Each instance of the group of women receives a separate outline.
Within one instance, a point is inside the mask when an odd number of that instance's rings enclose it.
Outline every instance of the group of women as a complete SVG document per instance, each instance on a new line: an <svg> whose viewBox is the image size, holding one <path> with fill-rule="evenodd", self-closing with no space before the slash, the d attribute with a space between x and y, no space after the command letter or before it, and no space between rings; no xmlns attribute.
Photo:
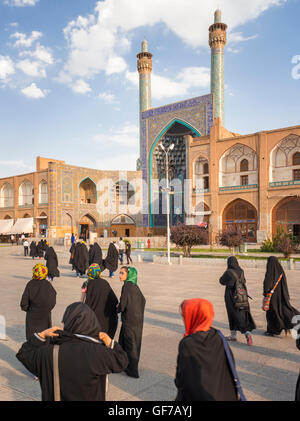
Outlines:
<svg viewBox="0 0 300 421"><path fill-rule="evenodd" d="M298 310L292 307L285 273L277 257L271 256L267 262L267 268L263 285L263 296L267 298L269 295L270 299L269 307L265 309L266 313L267 329L264 334L267 336L273 336L280 335L282 331L285 331L286 336L290 336L290 330L294 328L293 318L300 314ZM228 268L219 280L220 284L226 286L225 293L225 301L231 334L226 339L229 341L237 341L237 330L245 335L248 345L252 345L253 341L251 332L256 329L256 325L251 314L248 298L248 294L244 272L235 257L231 255L227 262ZM239 300L240 297L245 298Z"/></svg>
<svg viewBox="0 0 300 421"><path fill-rule="evenodd" d="M82 301L69 306L63 318L64 328L51 328L51 312L56 304L56 292L51 283L47 281L48 270L46 266L38 263L33 269L32 280L27 284L21 300L21 309L26 311L26 340L16 357L40 380L43 398L47 400L53 398L53 392L49 391L49 373L47 372L50 367L54 342L51 342L50 350L45 351L45 346L49 345L47 341L43 342L46 336L55 337L60 345L68 342L69 346L79 340L108 346L111 350L98 352L103 361L97 362L96 353L94 359L93 354L95 347L89 347L85 344L79 347L84 353L91 349L91 355L87 355L86 363L90 376L85 379L91 381L91 377L99 378L98 391L92 392L89 396L65 390L61 394L68 400L77 394L78 401L84 399L92 400L103 400L105 396L105 389L102 383L105 376L110 373L123 371L129 376L135 378L139 377L138 367L141 349L145 305L146 301L137 284L137 272L135 268L125 266L120 269L120 281L124 282L119 301L109 283L101 277L101 267L96 263L92 263L88 270L88 278L82 286ZM64 376L73 378L74 372L67 362L61 362L60 368L61 380ZM119 345L113 341L118 326L118 313L121 313L122 324L119 337ZM66 345L61 349L67 354L68 350L72 353L71 349ZM76 352L71 359L76 357ZM67 325L65 319L69 319ZM43 390L44 386L48 391Z"/></svg>
<svg viewBox="0 0 300 421"><path fill-rule="evenodd" d="M145 299L137 284L137 272L135 268L123 266L120 271L120 281L124 282L119 302L109 283L101 277L100 264L92 263L88 271L88 279L82 286L82 301L68 306L63 317L64 328L55 327L51 328L51 318L45 316L43 324L39 315L42 307L50 312L55 304L55 292L49 282L40 296L43 305L36 308L26 322L30 325L26 329L27 340L16 356L40 381L43 400L54 400L53 383L53 346L58 344L60 349L59 366L61 394L62 400L105 400L106 374L124 371L131 377L139 377L138 367L141 345L145 304ZM229 257L227 270L220 279L220 283L226 287L225 300L231 335L225 339L221 332L212 327L214 315L213 305L205 299L196 299L184 300L179 307L185 328L185 334L179 344L175 382L177 389L176 401L236 401L245 399L238 381L233 355L227 343L236 340L236 331L245 334L248 345L252 345L251 332L256 328L247 299L237 301L237 295L248 297L245 276L235 257ZM294 327L292 318L300 313L291 306L289 296L285 273L277 258L269 257L263 290L265 295L272 293L269 308L266 313L267 323L266 336L279 335L283 330L287 332ZM36 265L31 283L38 279L44 280L46 269ZM113 340L118 322L117 313L121 313L122 324L118 344ZM26 311L30 308L28 296L25 289L20 306ZM296 389L296 400L300 400L300 374ZM300 338L296 344L300 350ZM243 287L239 292L237 285ZM44 297L52 297L49 301Z"/></svg>
<svg viewBox="0 0 300 421"><path fill-rule="evenodd" d="M78 277L84 275L91 264L95 263L99 265L102 272L106 269L109 271L109 277L113 276L118 267L118 252L114 244L110 243L107 253L106 259L103 259L102 250L98 243L96 242L90 246L89 251L83 239L80 239L77 243L73 243L70 249L70 254L71 254L69 262L72 266L72 270L76 270L76 276Z"/></svg>

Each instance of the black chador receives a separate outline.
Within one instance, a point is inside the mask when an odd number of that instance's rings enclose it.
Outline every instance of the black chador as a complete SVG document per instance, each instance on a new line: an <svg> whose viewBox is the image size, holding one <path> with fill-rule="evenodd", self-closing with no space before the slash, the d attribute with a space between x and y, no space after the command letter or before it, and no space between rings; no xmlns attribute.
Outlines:
<svg viewBox="0 0 300 421"><path fill-rule="evenodd" d="M129 281L126 281L123 286L118 310L121 314L122 325L119 338L119 342L128 355L129 365L125 371L129 376L137 378L139 377L138 366L140 356L142 339L143 326L145 305L146 301L138 286Z"/></svg>
<svg viewBox="0 0 300 421"><path fill-rule="evenodd" d="M72 266L72 271L74 268L74 258L75 250L76 246L75 243L73 243L69 251L70 253L70 257L69 264L73 265Z"/></svg>
<svg viewBox="0 0 300 421"><path fill-rule="evenodd" d="M89 266L89 259L88 250L84 242L78 242L75 247L74 256L74 266L76 270L80 275L84 275Z"/></svg>
<svg viewBox="0 0 300 421"><path fill-rule="evenodd" d="M59 372L61 401L105 401L106 374L121 372L126 368L128 361L126 354L117 342L112 343L113 348L106 347L99 339L101 328L94 312L84 303L74 303L67 307L63 318L64 328L59 337L54 337L46 341L39 340L36 336L32 336L28 342L24 343L16 356L28 370L39 378L43 401L54 401L53 370L53 344L59 344Z"/></svg>
<svg viewBox="0 0 300 421"><path fill-rule="evenodd" d="M300 402L300 372L298 378L298 379L296 387L296 393L295 400ZM300 350L300 329L299 327L298 334L298 339L296 341L296 345L299 350Z"/></svg>
<svg viewBox="0 0 300 421"><path fill-rule="evenodd" d="M108 282L105 279L100 278L96 279L89 279L87 287L86 298L85 302L95 313L101 326L103 332L107 333L113 339L117 328L118 320L118 314L117 310L118 300L114 292Z"/></svg>
<svg viewBox="0 0 300 421"><path fill-rule="evenodd" d="M38 256L37 250L37 246L35 241L32 241L30 245L30 256L33 257L33 258Z"/></svg>
<svg viewBox="0 0 300 421"><path fill-rule="evenodd" d="M37 247L37 254L39 258L40 256L40 258L44 256L44 244L43 240L42 240L38 242Z"/></svg>
<svg viewBox="0 0 300 421"><path fill-rule="evenodd" d="M58 262L57 255L53 248L54 247L49 247L46 252L45 255L45 260L47 261L46 265L48 269L48 275L52 278L61 276L58 268Z"/></svg>
<svg viewBox="0 0 300 421"><path fill-rule="evenodd" d="M267 269L264 280L263 291L264 295L270 292L276 283L282 273L282 277L272 296L269 309L266 313L267 325L267 333L276 335L280 334L282 330L288 330L293 328L292 319L294 316L300 314L290 303L290 300L286 276L282 267L277 258L273 256L268 258Z"/></svg>
<svg viewBox="0 0 300 421"><path fill-rule="evenodd" d="M179 345L175 383L178 390L176 401L236 401L238 400L235 388L233 376L229 366L221 337L214 328L210 328L210 330L205 332L199 332L189 335L182 339ZM233 362L234 359L231 352Z"/></svg>
<svg viewBox="0 0 300 421"><path fill-rule="evenodd" d="M105 269L104 265L103 264L102 250L98 243L94 243L94 244L90 246L89 253L89 265L96 263L100 266L101 272Z"/></svg>
<svg viewBox="0 0 300 421"><path fill-rule="evenodd" d="M229 257L227 262L228 268L219 280L220 284L226 286L225 293L225 303L227 311L230 329L232 332L236 331L240 331L242 334L246 334L246 332L250 332L257 328L250 312L250 307L247 309L243 309L243 310L235 308L235 302L234 297L236 290L236 285L237 277L243 277L243 282L246 283L243 269L239 265L237 260L234 256Z"/></svg>
<svg viewBox="0 0 300 421"><path fill-rule="evenodd" d="M117 250L113 243L110 243L109 246L108 250L107 255L104 261L105 268L112 272L114 272L117 270L118 266L118 261L119 255Z"/></svg>
<svg viewBox="0 0 300 421"><path fill-rule="evenodd" d="M40 332L51 327L51 312L56 304L56 291L48 280L44 279L31 279L26 286L22 296L20 305L22 310L26 312L26 337L27 341L35 332Z"/></svg>

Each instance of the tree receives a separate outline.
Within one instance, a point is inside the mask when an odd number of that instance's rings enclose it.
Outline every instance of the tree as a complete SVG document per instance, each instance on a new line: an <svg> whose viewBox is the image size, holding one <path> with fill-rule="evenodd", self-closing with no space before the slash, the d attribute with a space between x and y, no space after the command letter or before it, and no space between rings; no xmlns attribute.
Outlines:
<svg viewBox="0 0 300 421"><path fill-rule="evenodd" d="M182 248L184 252L184 257L191 257L191 247L198 245L208 244L208 237L209 239L208 233L206 229L195 225L186 225L181 223L171 228L171 234L170 238L172 242L176 244L176 246Z"/></svg>
<svg viewBox="0 0 300 421"><path fill-rule="evenodd" d="M229 247L232 253L233 255L234 253L234 248L239 246L244 243L244 241L241 232L237 230L237 228L233 226L229 226L229 227L224 229L220 231L217 239L218 243L223 246Z"/></svg>

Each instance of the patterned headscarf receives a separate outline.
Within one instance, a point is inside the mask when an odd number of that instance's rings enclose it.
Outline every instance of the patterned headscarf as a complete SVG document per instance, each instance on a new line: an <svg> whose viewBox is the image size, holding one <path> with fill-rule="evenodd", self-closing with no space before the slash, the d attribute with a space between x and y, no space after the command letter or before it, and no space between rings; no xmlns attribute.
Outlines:
<svg viewBox="0 0 300 421"><path fill-rule="evenodd" d="M42 264L36 264L33 268L33 279L40 280L46 279L48 274L48 270L46 266Z"/></svg>
<svg viewBox="0 0 300 421"><path fill-rule="evenodd" d="M97 279L101 278L101 269L99 265L100 264L94 263L89 267L87 274L88 274L88 279Z"/></svg>
<svg viewBox="0 0 300 421"><path fill-rule="evenodd" d="M128 276L125 282L130 282L134 284L135 286L137 283L137 270L135 268L131 267L129 267L128 270Z"/></svg>

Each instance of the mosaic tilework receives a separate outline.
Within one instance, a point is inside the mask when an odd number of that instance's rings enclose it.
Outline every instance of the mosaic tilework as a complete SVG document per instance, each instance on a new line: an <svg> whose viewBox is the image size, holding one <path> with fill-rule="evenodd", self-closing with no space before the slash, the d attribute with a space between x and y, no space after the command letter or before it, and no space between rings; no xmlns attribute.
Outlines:
<svg viewBox="0 0 300 421"><path fill-rule="evenodd" d="M143 206L148 208L148 188L144 185L148 183L148 155L153 144L159 135L168 124L174 120L177 119L182 121L193 127L204 136L209 135L213 122L213 95L209 94L204 96L199 97L157 108L148 110L142 113L141 118L142 155L142 170L144 183L143 192ZM144 226L148 224L148 215L143 215L143 224Z"/></svg>
<svg viewBox="0 0 300 421"><path fill-rule="evenodd" d="M220 117L224 125L224 51L223 47L218 49L212 49L211 62L211 91L214 95L215 113L215 118Z"/></svg>

